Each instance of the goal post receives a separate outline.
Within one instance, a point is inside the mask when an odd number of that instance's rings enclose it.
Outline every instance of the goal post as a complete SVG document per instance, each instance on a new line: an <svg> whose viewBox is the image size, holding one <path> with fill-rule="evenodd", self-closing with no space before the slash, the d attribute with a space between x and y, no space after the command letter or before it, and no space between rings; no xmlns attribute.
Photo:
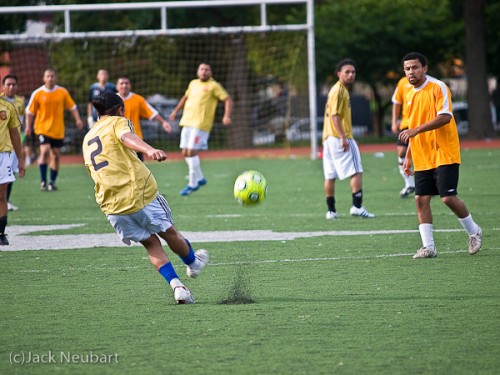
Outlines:
<svg viewBox="0 0 500 375"><path fill-rule="evenodd" d="M202 60L212 64L215 79L222 83L234 100L233 126L223 130L220 121L222 108L218 108L215 125L211 135L211 148L250 148L274 143L287 147L301 140L310 140L311 158L316 158L317 150L316 87L314 45L314 23L313 0L214 0L210 1L191 1L12 7L0 7L0 22L13 13L58 15L63 20L64 30L58 31L56 26L51 32L39 32L28 29L25 33L0 34L0 60L9 70L19 75L22 94L27 96L41 84L42 70L51 65L57 71L59 83L68 89L78 104L82 116L85 112L89 85L94 82L97 70L103 68L109 71L113 83L118 74L127 74L131 80L133 91L147 98L165 117L195 76L197 66ZM175 9L190 9L216 7L220 10L259 6L259 19L252 25L221 27L169 28L169 17ZM139 11L158 12L159 28L153 29L75 31L80 29L77 15L92 14L97 18L102 12ZM284 14L288 5L304 6L305 21L298 24L271 24L269 7L280 8ZM172 136L164 133L153 123L145 121L142 125L148 140L175 147L178 136L178 127Z"/></svg>

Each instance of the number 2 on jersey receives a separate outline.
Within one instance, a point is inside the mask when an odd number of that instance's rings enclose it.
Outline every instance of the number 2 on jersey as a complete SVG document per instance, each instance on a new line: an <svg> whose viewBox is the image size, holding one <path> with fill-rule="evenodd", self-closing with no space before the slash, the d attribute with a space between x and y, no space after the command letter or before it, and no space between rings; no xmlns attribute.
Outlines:
<svg viewBox="0 0 500 375"><path fill-rule="evenodd" d="M97 145L97 149L92 152L91 155L91 160L95 171L97 171L102 168L107 166L109 164L108 161L103 161L97 164L95 159L103 150L101 141L98 136L88 141L88 146L90 146L94 143L98 144Z"/></svg>

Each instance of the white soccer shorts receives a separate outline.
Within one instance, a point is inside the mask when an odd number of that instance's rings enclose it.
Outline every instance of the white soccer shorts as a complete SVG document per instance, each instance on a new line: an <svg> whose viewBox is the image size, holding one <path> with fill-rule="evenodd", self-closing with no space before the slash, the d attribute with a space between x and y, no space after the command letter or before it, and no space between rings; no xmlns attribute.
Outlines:
<svg viewBox="0 0 500 375"><path fill-rule="evenodd" d="M0 184L7 184L16 180L13 167L13 158L14 152L0 152Z"/></svg>
<svg viewBox="0 0 500 375"><path fill-rule="evenodd" d="M204 150L208 150L208 146L209 132L204 131L199 129L186 126L183 126L182 128L180 140L180 149Z"/></svg>
<svg viewBox="0 0 500 375"><path fill-rule="evenodd" d="M343 151L341 138L329 136L323 143L323 170L325 179L338 179L342 180L352 176L363 171L359 148L355 140L351 138L348 138L349 148L346 152Z"/></svg>

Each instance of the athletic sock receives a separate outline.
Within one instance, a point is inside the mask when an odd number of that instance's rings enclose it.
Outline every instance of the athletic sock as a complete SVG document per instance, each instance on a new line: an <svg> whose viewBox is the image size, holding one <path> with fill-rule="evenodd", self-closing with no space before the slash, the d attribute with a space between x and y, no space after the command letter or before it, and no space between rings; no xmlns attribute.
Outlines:
<svg viewBox="0 0 500 375"><path fill-rule="evenodd" d="M196 188L198 185L196 177L196 173L194 167L194 157L185 157L185 161L188 166L188 186L193 187L191 188Z"/></svg>
<svg viewBox="0 0 500 375"><path fill-rule="evenodd" d="M196 261L197 257L196 259L195 254L190 243L186 238L185 240L189 248L189 252L187 256L183 257L180 257L184 264L189 265Z"/></svg>
<svg viewBox="0 0 500 375"><path fill-rule="evenodd" d="M7 216L3 216L5 217L0 217L0 234L4 234L5 233L5 229L7 225Z"/></svg>
<svg viewBox="0 0 500 375"><path fill-rule="evenodd" d="M460 223L469 235L477 234L479 230L479 226L476 224L472 218L471 214L470 213L467 217L458 219Z"/></svg>
<svg viewBox="0 0 500 375"><path fill-rule="evenodd" d="M363 198L362 194L362 190L359 190L359 191L352 194L352 200L353 206L357 208L361 208L362 206L362 198Z"/></svg>
<svg viewBox="0 0 500 375"><path fill-rule="evenodd" d="M44 182L46 182L47 178L47 169L48 165L46 164L40 164L39 167L41 177L41 181Z"/></svg>
<svg viewBox="0 0 500 375"><path fill-rule="evenodd" d="M172 280L176 279L178 280L179 279L177 274L173 267L172 263L170 262L169 262L159 268L158 270L160 274L164 277L167 282L171 285Z"/></svg>
<svg viewBox="0 0 500 375"><path fill-rule="evenodd" d="M433 224L424 223L419 225L419 231L421 236L423 247L425 247L430 248L435 250L435 245L433 237Z"/></svg>
<svg viewBox="0 0 500 375"><path fill-rule="evenodd" d="M336 212L335 203L335 198L330 196L328 197L326 197L326 202L328 209L328 211Z"/></svg>
<svg viewBox="0 0 500 375"><path fill-rule="evenodd" d="M200 159L198 155L192 157L194 174L195 174L196 183L201 180L204 179L204 176L201 169L201 164Z"/></svg>
<svg viewBox="0 0 500 375"><path fill-rule="evenodd" d="M50 181L51 183L55 183L55 181L58 175L58 171L53 169L50 169Z"/></svg>

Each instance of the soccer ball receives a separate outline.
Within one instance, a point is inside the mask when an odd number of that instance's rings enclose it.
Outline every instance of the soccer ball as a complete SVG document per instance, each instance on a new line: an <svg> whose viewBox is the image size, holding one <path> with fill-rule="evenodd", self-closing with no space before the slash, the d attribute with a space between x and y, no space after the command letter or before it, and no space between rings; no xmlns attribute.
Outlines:
<svg viewBox="0 0 500 375"><path fill-rule="evenodd" d="M261 202L265 199L267 191L267 182L264 176L260 172L252 170L244 172L238 176L235 182L233 191L235 199L241 204L247 206L255 205Z"/></svg>

